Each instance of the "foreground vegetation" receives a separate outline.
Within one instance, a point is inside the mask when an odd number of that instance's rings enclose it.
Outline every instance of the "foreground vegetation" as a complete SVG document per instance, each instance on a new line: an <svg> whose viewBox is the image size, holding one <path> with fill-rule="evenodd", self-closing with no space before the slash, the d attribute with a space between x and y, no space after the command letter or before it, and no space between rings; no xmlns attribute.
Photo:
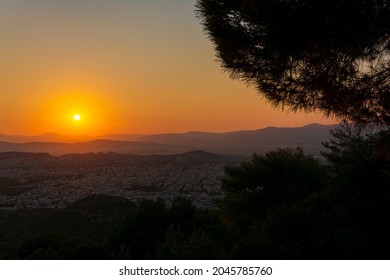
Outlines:
<svg viewBox="0 0 390 280"><path fill-rule="evenodd" d="M161 200L146 200L136 204L123 198L95 195L79 201L64 209L55 210L43 209L0 213L0 258L5 259L387 259L390 251L390 134L388 130L365 135L361 129L345 124L332 132L334 138L323 146L328 149L323 155L327 163L322 163L298 149L281 149L262 155L254 155L251 161L235 167L226 167L223 185L226 195L219 203L219 210L198 209L187 199L176 199L171 205L167 205Z"/></svg>

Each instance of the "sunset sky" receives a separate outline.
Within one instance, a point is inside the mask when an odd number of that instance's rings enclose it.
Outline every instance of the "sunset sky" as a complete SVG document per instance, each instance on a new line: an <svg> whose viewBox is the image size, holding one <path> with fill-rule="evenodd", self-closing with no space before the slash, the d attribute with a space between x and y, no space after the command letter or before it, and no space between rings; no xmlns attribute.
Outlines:
<svg viewBox="0 0 390 280"><path fill-rule="evenodd" d="M314 122L328 124L337 122L319 114L289 113L271 107L253 89L238 81L232 81L227 74L222 72L210 42L205 36L199 23L194 14L194 0L0 0L0 133L32 135L50 132L96 136L111 133L152 133L198 131L213 131L217 132L263 128L269 126L299 126Z"/></svg>

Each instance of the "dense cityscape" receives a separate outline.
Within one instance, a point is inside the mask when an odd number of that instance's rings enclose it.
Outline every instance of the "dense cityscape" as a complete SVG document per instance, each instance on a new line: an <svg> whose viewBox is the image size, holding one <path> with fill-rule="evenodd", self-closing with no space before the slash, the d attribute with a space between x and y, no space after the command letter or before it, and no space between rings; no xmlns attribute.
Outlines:
<svg viewBox="0 0 390 280"><path fill-rule="evenodd" d="M168 204L177 197L183 197L190 198L198 206L204 208L213 208L217 199L222 198L221 181L224 166L236 164L244 159L240 157L230 156L221 156L198 151L184 154L167 156L148 156L122 155L110 153L71 154L57 157L48 154L20 153L0 153L0 210L12 210L30 208L63 208L78 200L93 194L100 194L124 197L135 202L139 201L145 198L152 199L163 198Z"/></svg>

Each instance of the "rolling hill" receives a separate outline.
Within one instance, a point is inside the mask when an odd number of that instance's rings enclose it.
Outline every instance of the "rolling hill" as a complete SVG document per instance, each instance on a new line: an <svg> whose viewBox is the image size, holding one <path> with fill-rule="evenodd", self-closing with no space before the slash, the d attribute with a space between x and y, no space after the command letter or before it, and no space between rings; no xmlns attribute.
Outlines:
<svg viewBox="0 0 390 280"><path fill-rule="evenodd" d="M55 155L74 153L105 152L111 152L129 154L172 154L188 152L194 150L203 150L209 152L223 154L237 154L248 155L254 153L263 153L279 147L301 147L310 153L318 153L322 147L321 142L329 140L330 136L329 130L335 127L335 125L326 125L312 124L307 126L292 128L281 128L271 127L255 130L228 132L224 133L192 132L172 134L136 135L126 134L106 135L94 140L69 142L65 139L77 139L81 136L63 136L55 134L47 134L29 137L27 136L7 136L3 134L0 135L0 152L18 151L25 152L46 152Z"/></svg>

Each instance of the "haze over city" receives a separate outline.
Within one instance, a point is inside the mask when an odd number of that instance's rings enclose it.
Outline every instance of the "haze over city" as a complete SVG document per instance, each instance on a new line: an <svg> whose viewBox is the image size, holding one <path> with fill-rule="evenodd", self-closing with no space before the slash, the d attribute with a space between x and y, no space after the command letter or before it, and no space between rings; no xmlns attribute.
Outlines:
<svg viewBox="0 0 390 280"><path fill-rule="evenodd" d="M68 0L5 0L0 3L0 84L1 99L0 108L0 132L9 135L36 135L49 132L95 136L117 133L150 134L170 132L203 131L219 132L256 129L270 126L287 127L301 126L312 123L335 124L337 120L324 118L322 114L292 113L286 108L276 110L256 93L255 89L241 82L232 81L227 73L223 73L216 59L213 47L203 31L194 11L195 0L140 1Z"/></svg>

